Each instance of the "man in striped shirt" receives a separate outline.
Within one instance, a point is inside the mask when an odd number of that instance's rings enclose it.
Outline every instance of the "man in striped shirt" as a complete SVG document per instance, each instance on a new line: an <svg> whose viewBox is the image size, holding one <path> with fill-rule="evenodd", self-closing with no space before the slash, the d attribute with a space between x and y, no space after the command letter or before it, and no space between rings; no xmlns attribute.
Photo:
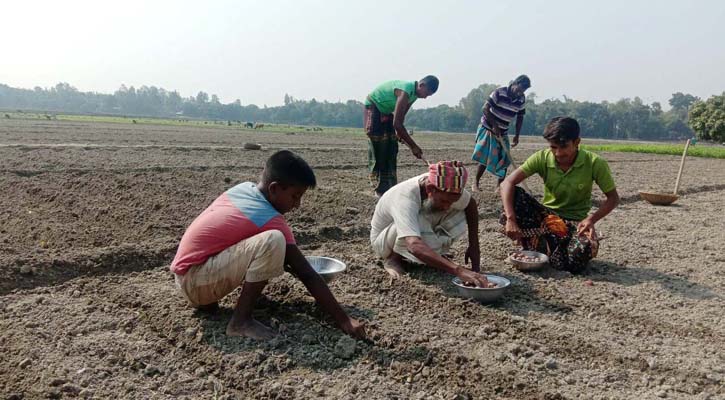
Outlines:
<svg viewBox="0 0 725 400"><path fill-rule="evenodd" d="M525 97L524 93L531 85L530 79L525 75L521 75L509 84L493 91L483 107L483 114L477 134L476 143L473 154L472 159L480 163L472 188L475 192L479 190L479 183L484 171L488 171L498 178L498 185L502 182L506 175L507 168L512 163L509 153L512 146L509 142L507 131L512 120L516 117L516 131L513 141L513 147L517 146L525 110Z"/></svg>

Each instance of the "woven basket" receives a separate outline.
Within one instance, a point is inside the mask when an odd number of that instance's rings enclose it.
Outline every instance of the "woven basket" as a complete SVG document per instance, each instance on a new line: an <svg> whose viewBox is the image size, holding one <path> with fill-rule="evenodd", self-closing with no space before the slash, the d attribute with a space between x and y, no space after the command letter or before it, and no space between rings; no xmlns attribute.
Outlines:
<svg viewBox="0 0 725 400"><path fill-rule="evenodd" d="M642 199L654 205L667 205L671 204L677 200L679 196L672 194L658 193L639 191L639 194Z"/></svg>

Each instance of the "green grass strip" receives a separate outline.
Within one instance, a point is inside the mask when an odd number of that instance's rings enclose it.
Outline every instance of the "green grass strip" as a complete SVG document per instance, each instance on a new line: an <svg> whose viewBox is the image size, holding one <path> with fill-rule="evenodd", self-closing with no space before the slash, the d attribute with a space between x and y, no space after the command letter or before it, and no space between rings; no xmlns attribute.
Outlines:
<svg viewBox="0 0 725 400"><path fill-rule="evenodd" d="M591 151L620 152L644 153L670 155L681 155L684 150L684 145L654 144L603 144L601 145L582 145L583 148ZM688 156L711 158L725 159L725 147L704 145L691 145L688 149Z"/></svg>

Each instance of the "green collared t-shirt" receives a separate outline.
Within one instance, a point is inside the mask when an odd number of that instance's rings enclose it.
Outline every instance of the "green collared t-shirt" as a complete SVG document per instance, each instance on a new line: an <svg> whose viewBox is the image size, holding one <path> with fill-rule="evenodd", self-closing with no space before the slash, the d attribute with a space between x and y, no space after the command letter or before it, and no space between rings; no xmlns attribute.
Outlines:
<svg viewBox="0 0 725 400"><path fill-rule="evenodd" d="M613 191L616 187L606 160L591 152L580 149L573 165L565 172L558 167L554 156L550 149L543 149L530 156L521 167L527 177L536 174L542 177L545 186L543 202L544 206L555 211L564 219L579 220L586 218L591 208L591 198L593 182L597 183L598 187L605 193Z"/></svg>
<svg viewBox="0 0 725 400"><path fill-rule="evenodd" d="M381 114L392 114L394 111L397 98L395 95L395 89L399 89L408 94L410 105L417 99L416 90L416 81L391 80L381 84L371 92L365 102L366 107L367 106L371 105L371 100L377 107Z"/></svg>

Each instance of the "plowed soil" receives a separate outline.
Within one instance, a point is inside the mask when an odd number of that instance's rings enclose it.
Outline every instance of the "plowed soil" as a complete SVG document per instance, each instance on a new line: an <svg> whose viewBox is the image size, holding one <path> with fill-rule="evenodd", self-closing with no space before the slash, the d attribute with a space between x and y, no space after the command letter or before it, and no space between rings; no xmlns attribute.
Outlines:
<svg viewBox="0 0 725 400"><path fill-rule="evenodd" d="M671 191L680 157L605 152L624 202L597 227L605 237L599 256L581 276L548 269L527 274L516 271L504 260L515 247L497 231L500 205L491 176L484 177L479 207L483 269L510 279L513 285L500 302L486 306L457 296L450 277L427 268L412 268L404 279L391 283L369 248L369 223L375 203L366 173L366 138L360 133L311 132L281 133L226 129L44 121L1 120L0 129L0 392L3 398L83 398L442 399L618 399L627 398L722 399L725 368L725 251L725 160L688 158L681 186L682 197L671 207L655 207L639 200L637 190ZM266 344L223 335L238 293L225 297L218 315L204 315L188 307L176 291L168 267L185 227L221 192L241 181L256 180L266 157L282 147L297 151L314 167L320 187L307 193L301 208L286 216L305 254L337 257L348 264L348 272L330 287L349 313L368 322L370 341L353 341L334 329L299 282L288 275L269 283L255 315L281 334ZM469 165L474 135L415 134L428 160L461 159ZM426 171L423 164L402 147L398 167L401 180ZM519 161L545 144L531 137L513 151ZM263 150L243 150L244 142L260 143ZM543 190L538 177L528 183L536 194ZM456 246L456 261L463 263L464 242Z"/></svg>

